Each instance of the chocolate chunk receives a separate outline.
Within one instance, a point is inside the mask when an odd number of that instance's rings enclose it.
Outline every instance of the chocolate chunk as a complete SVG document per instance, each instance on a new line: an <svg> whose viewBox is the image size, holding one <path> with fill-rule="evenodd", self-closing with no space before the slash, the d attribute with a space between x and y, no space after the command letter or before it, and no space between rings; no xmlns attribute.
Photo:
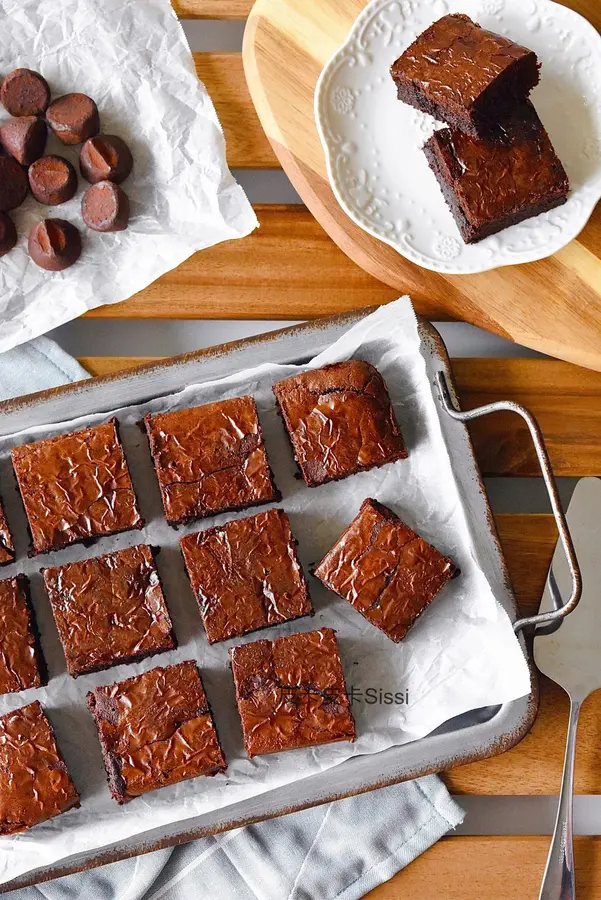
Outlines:
<svg viewBox="0 0 601 900"><path fill-rule="evenodd" d="M82 176L93 185L104 180L119 184L127 178L133 168L133 158L128 146L121 138L111 135L98 135L86 141L80 152L80 168Z"/></svg>
<svg viewBox="0 0 601 900"><path fill-rule="evenodd" d="M17 232L14 224L8 215L4 213L0 213L0 257L2 257L13 249L17 242Z"/></svg>
<svg viewBox="0 0 601 900"><path fill-rule="evenodd" d="M14 209L20 206L24 201L28 192L28 183L26 173L13 157L0 157L0 212L6 212Z"/></svg>
<svg viewBox="0 0 601 900"><path fill-rule="evenodd" d="M29 166L44 153L47 136L47 130L44 120L34 116L25 116L15 118L3 124L0 128L0 141L6 151L23 166Z"/></svg>
<svg viewBox="0 0 601 900"><path fill-rule="evenodd" d="M89 188L84 195L82 202L82 215L85 223L90 229L100 232L114 232L121 231L127 228L129 220L129 199L121 188L109 181L101 181Z"/></svg>
<svg viewBox="0 0 601 900"><path fill-rule="evenodd" d="M13 116L17 117L42 115L46 110L50 101L50 89L45 79L37 72L24 68L19 68L8 74L3 81L0 91L0 99L6 110Z"/></svg>
<svg viewBox="0 0 601 900"><path fill-rule="evenodd" d="M28 244L29 255L34 262L42 268L51 271L62 271L75 263L81 254L81 238L78 229L70 223L61 219L49 218L37 224L30 232Z"/></svg>
<svg viewBox="0 0 601 900"><path fill-rule="evenodd" d="M37 160L30 166L28 174L30 187L35 199L46 205L58 205L67 201L73 197L77 189L77 174L71 163L62 157L54 156L46 156Z"/></svg>
<svg viewBox="0 0 601 900"><path fill-rule="evenodd" d="M49 124L61 142L68 145L78 144L84 142L98 133L100 128L99 114L95 102L85 94L77 93L69 93L55 100L48 108L46 117Z"/></svg>

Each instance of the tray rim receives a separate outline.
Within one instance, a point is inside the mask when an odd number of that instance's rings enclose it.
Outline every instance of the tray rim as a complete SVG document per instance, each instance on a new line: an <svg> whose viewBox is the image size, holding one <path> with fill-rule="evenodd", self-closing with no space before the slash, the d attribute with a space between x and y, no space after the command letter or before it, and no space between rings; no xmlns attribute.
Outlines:
<svg viewBox="0 0 601 900"><path fill-rule="evenodd" d="M232 805L227 816L217 823L193 825L195 821L219 816L220 810L147 832L103 849L89 851L31 871L0 885L0 894L94 868L124 859L183 843L378 789L418 777L494 756L515 746L531 728L538 712L538 678L529 649L521 636L520 642L531 673L531 693L525 697L500 705L489 721L499 723L496 731L485 740L478 738L471 748L451 756L433 753L428 764L421 763L408 766L401 764L392 773L349 789L312 793L306 788L336 770L359 768L369 759L382 759L406 748L435 744L443 735L434 734L380 753L353 757L331 770L267 792L255 798ZM255 351L311 334L317 339L319 332L337 328L345 329L376 310L377 305L332 316L325 317L239 340L147 363L137 367L46 390L0 403L0 436L22 431L5 431L5 424L33 411L53 408L55 402L82 392L143 379L195 363L207 363L248 350ZM469 434L465 426L455 422L464 433L477 481L476 487L483 499L489 529L511 607L507 614L517 617L517 607L500 542ZM457 394L450 359L442 337L431 323L418 315L418 329L421 337L445 371L452 395L457 402ZM277 802L276 797L295 789L300 783L310 795L300 802ZM236 809L253 803L268 806L266 811L236 815ZM309 347L307 359L317 354L319 348ZM300 361L298 352L290 358Z"/></svg>

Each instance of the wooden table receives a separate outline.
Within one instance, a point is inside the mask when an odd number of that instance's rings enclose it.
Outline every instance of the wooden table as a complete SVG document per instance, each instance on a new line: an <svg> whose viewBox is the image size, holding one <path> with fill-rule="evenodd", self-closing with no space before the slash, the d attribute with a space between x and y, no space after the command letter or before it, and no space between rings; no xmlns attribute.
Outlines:
<svg viewBox="0 0 601 900"><path fill-rule="evenodd" d="M394 299L397 293L363 272L340 251L303 206L262 205L256 209L262 227L246 239L224 244L198 254L125 303L92 311L88 317L116 319L303 319ZM528 406L540 420L558 477L601 474L601 375L563 362L540 359L467 359L452 362L464 408L508 396ZM410 897L414 900L536 899L548 845L547 837L450 837L441 842L371 895L376 900ZM454 793L478 795L547 795L557 793L560 781L568 704L558 688L542 678L540 713L531 732L516 748L496 758L445 772L445 781ZM240 53L196 53L196 66L215 103L226 134L229 162L232 167L259 169L279 166L256 118L245 84ZM551 515L498 515L497 523L521 610L526 614L537 608L556 537ZM482 473L512 477L539 475L531 446L520 420L502 416L478 421L472 431ZM601 794L601 699L595 695L586 702L579 731L576 792ZM576 850L580 900L601 896L601 843L595 838L579 838ZM175 7L181 17L241 19L248 15L251 0L178 0ZM133 365L143 360L121 357L86 358L81 361L93 373L103 373ZM437 303L420 296L418 311L433 319L444 318Z"/></svg>

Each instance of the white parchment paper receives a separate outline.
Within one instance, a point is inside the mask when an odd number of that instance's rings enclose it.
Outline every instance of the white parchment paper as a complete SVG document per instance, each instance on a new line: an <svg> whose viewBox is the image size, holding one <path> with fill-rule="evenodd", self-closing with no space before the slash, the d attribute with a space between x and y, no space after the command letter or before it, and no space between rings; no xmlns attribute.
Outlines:
<svg viewBox="0 0 601 900"><path fill-rule="evenodd" d="M144 531L100 540L92 550L80 546L28 560L25 524L7 455L11 445L107 420L98 415L2 440L0 444L0 485L14 533L19 537L19 561L5 572L23 571L29 575L51 677L48 688L0 697L0 714L38 698L48 710L69 768L82 797L82 806L16 837L0 838L0 882L44 864L242 800L337 765L352 755L374 753L425 735L446 720L468 710L514 699L530 692L529 672L507 616L496 600L479 564L471 534L486 523L467 522L442 433L411 304L405 299L382 308L355 326L310 365L357 357L375 364L386 380L409 450L409 459L311 490L295 477L295 465L271 392L272 383L297 371L297 367L266 364L217 382L191 386L178 394L116 411L132 475L147 525ZM244 755L227 650L235 641L208 646L177 545L181 534L247 514L228 514L174 531L165 522L147 443L137 423L145 413L172 410L247 393L256 397L270 461L292 525L305 571L323 557L369 495L382 501L459 565L462 574L448 585L400 645L394 644L343 600L331 594L310 576L316 616L265 631L257 636L275 636L327 625L336 628L358 731L358 741L247 760ZM197 779L153 792L120 808L109 796L94 725L84 703L87 691L160 665L191 658L199 663L229 765L226 775ZM39 571L40 567L81 559L146 540L162 547L158 563L180 648L140 663L74 679L68 676ZM398 696L387 703L384 693ZM256 640L255 634L237 641Z"/></svg>
<svg viewBox="0 0 601 900"><path fill-rule="evenodd" d="M19 246L0 260L0 353L103 304L110 304L126 299L184 261L195 251L249 233L257 226L256 217L244 193L227 168L223 134L210 97L196 75L187 40L168 0L0 0L0 76L19 66L39 70L49 82L54 97L76 91L89 94L99 106L102 132L121 136L131 146L135 169L122 186L130 198L132 218L128 230L115 234L98 234L83 226L80 209L82 195L88 183L80 177L78 193L71 201L56 207L43 207L30 195L23 206L12 213L19 232ZM81 228L84 247L78 264L61 273L44 272L27 255L27 237L32 226L48 215L67 219ZM78 147L66 147L51 135L46 152L66 157L78 168ZM0 107L0 122L10 116Z"/></svg>

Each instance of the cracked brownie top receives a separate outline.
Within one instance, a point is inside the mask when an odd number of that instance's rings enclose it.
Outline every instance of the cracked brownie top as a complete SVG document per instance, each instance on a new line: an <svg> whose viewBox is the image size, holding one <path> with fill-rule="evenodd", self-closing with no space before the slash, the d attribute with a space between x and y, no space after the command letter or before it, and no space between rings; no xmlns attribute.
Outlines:
<svg viewBox="0 0 601 900"><path fill-rule="evenodd" d="M355 726L346 692L344 676L334 629L324 628L316 631L294 634L271 641L263 640L235 647L230 650L238 708L242 724L245 748L249 757L286 750L355 739Z"/></svg>
<svg viewBox="0 0 601 900"><path fill-rule="evenodd" d="M121 804L148 791L201 775L212 775L225 770L226 766L198 669L194 661L186 661L178 664L152 670L112 685L98 687L88 694L88 705L95 719L112 796Z"/></svg>
<svg viewBox="0 0 601 900"><path fill-rule="evenodd" d="M175 644L172 627L151 548L145 545L139 545L98 557L43 570L44 581L65 655L68 672L74 676L101 670L120 663L133 662L155 653L173 649Z"/></svg>
<svg viewBox="0 0 601 900"><path fill-rule="evenodd" d="M15 558L15 550L13 541L2 505L0 500L0 566L9 564L13 562Z"/></svg>
<svg viewBox="0 0 601 900"><path fill-rule="evenodd" d="M0 835L16 834L79 805L79 798L57 746L52 727L39 702L35 701L0 717Z"/></svg>
<svg viewBox="0 0 601 900"><path fill-rule="evenodd" d="M375 500L367 498L363 503L358 514L316 569L315 574L328 588L348 601L374 625L382 630L395 642L402 640L418 618L456 571L453 561L443 555L406 525L389 509Z"/></svg>
<svg viewBox="0 0 601 900"><path fill-rule="evenodd" d="M28 581L24 575L0 581L0 694L10 693L39 687L47 683L46 669L40 647L33 609L29 597Z"/></svg>
<svg viewBox="0 0 601 900"><path fill-rule="evenodd" d="M292 444L295 456L307 485L315 486L407 457L407 453L384 380L377 370L369 363L359 360L350 360L303 373L275 384L273 388Z"/></svg>
<svg viewBox="0 0 601 900"><path fill-rule="evenodd" d="M296 554L296 547L287 514L283 510L272 509L250 517L232 521L222 526L186 536L180 542L191 584L197 601L209 642L213 643L313 613L307 585Z"/></svg>
<svg viewBox="0 0 601 900"><path fill-rule="evenodd" d="M112 419L105 424L15 447L11 452L13 465L28 521L35 553L43 553L75 543L132 529L139 529L143 525L123 450L117 431L116 419Z"/></svg>
<svg viewBox="0 0 601 900"><path fill-rule="evenodd" d="M250 395L168 413L146 416L145 423L159 483L166 517L171 524L180 524L222 512L241 509L269 502L278 498L269 467L255 401Z"/></svg>

